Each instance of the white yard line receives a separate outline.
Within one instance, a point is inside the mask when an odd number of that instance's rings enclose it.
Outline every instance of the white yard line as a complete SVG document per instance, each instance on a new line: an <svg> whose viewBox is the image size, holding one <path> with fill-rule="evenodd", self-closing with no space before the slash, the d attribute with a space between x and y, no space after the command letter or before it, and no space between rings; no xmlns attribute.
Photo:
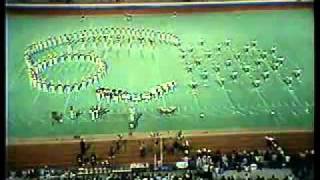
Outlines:
<svg viewBox="0 0 320 180"><path fill-rule="evenodd" d="M41 91L40 93L40 90L35 90L38 91L36 96L34 98L32 102L32 105L34 105L38 99L40 95Z"/></svg>
<svg viewBox="0 0 320 180"><path fill-rule="evenodd" d="M296 102L302 106L303 106L303 104L296 95L294 91L290 91L289 89L289 93Z"/></svg>
<svg viewBox="0 0 320 180"><path fill-rule="evenodd" d="M71 94L68 94L68 95L64 104L64 115L66 112L68 107Z"/></svg>
<svg viewBox="0 0 320 180"><path fill-rule="evenodd" d="M266 108L267 108L270 113L272 112L270 111L274 111L273 110L267 102L266 100L260 92L261 91L256 90L258 91L256 91L259 97L263 103ZM273 118L276 123L279 128L280 124L280 123L277 117ZM277 113L277 115L279 118L280 119L286 119L281 116L281 113Z"/></svg>
<svg viewBox="0 0 320 180"><path fill-rule="evenodd" d="M246 129L237 129L236 131L224 130L208 130L192 131L194 130L187 131L183 131L184 137L192 137L215 136L220 136L237 135L241 136L242 135L250 134L255 135L259 135L263 138L266 134L273 135L285 133L313 133L313 130L303 130L295 129L289 130L269 129L267 130L262 128L260 129ZM17 145L30 144L50 144L73 143L79 143L79 140L75 140L72 136L59 136L61 137L47 138L11 138L9 144L12 145L19 144ZM116 134L107 134L109 135L101 134L97 134L93 135L85 135L85 140L92 142L99 142L116 140ZM149 139L149 132L136 132L132 137L125 136L126 139L130 140L134 140ZM170 130L171 134L167 135L167 131L159 131L163 138L169 138L179 130Z"/></svg>
<svg viewBox="0 0 320 180"><path fill-rule="evenodd" d="M237 111L236 113L240 114L244 116L246 116L248 115L242 112L243 110L242 111L241 107L236 106L236 103L235 105L234 101L229 93L229 92L226 91L225 93L226 93L228 97L227 97L232 104L234 109L238 110Z"/></svg>

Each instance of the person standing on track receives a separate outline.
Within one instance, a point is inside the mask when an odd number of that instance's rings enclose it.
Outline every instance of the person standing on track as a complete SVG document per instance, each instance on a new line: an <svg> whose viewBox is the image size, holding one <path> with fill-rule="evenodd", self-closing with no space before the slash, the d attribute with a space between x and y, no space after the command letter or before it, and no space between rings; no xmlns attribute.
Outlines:
<svg viewBox="0 0 320 180"><path fill-rule="evenodd" d="M82 137L80 143L80 152L81 156L84 156L86 153L87 149L85 141Z"/></svg>

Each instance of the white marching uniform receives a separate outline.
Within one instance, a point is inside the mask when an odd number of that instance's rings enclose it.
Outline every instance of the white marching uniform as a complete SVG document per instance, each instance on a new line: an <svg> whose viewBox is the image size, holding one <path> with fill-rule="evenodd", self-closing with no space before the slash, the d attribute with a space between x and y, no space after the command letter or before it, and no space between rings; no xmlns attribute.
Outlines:
<svg viewBox="0 0 320 180"><path fill-rule="evenodd" d="M38 90L42 90L42 84L40 80L38 80L37 83L37 88Z"/></svg>
<svg viewBox="0 0 320 180"><path fill-rule="evenodd" d="M90 110L91 120L94 121L95 121L95 117L94 110Z"/></svg>
<svg viewBox="0 0 320 180"><path fill-rule="evenodd" d="M94 116L96 120L97 119L99 118L99 112L98 114L99 110L100 109L96 109L92 112L94 112Z"/></svg>

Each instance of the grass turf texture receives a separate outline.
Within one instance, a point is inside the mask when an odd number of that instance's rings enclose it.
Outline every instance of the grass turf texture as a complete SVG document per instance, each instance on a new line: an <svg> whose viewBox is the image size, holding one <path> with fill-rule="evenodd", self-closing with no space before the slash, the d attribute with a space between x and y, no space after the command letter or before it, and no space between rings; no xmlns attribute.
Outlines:
<svg viewBox="0 0 320 180"><path fill-rule="evenodd" d="M84 134L106 134L128 132L128 107L125 103L109 104L112 112L97 122L92 122L88 113L82 115L78 121L66 119L63 124L51 125L50 112L54 111L67 112L68 106L72 105L76 108L88 112L89 107L96 104L95 87L70 95L49 94L31 88L27 76L26 66L23 60L23 52L28 44L53 36L85 29L106 26L119 26L144 27L174 33L182 39L184 45L191 45L195 47L200 38L205 38L208 47L214 48L216 44L230 37L238 50L242 48L245 43L255 38L258 42L258 46L264 49L268 49L275 44L278 48L279 54L287 57L287 61L284 67L279 70L282 74L289 74L296 66L303 69L301 83L293 83L294 91L289 92L287 86L272 72L270 79L260 88L258 92L253 89L248 78L240 75L240 79L234 83L230 81L226 83L225 89L221 89L215 81L215 74L210 71L208 88L200 87L197 97L192 96L188 85L191 81L190 75L185 71L177 50L169 46L157 45L156 50L144 49L142 55L139 49L135 48L130 51L125 47L118 51L101 46L94 49L96 53L106 60L110 69L107 75L100 84L107 87L122 88L132 91L141 91L146 90L160 83L175 80L178 84L177 90L161 99L147 103L139 103L136 108L143 113L136 131L143 132L169 130L209 130L238 131L242 129L273 129L277 130L298 129L313 129L314 102L313 65L314 50L313 45L313 14L311 10L275 10L271 11L257 11L226 13L181 14L174 18L170 15L138 15L134 17L132 22L125 21L123 16L118 15L110 16L88 16L86 20L80 23L80 16L21 16L10 14L8 20L8 126L9 138L51 137ZM50 68L46 74L50 79L79 80L83 76L94 71L95 67L89 64L65 63ZM159 106L176 106L180 109L174 116L162 116L156 111ZM278 114L273 117L269 114L271 110L275 110ZM205 118L200 118L201 111L205 114ZM310 113L305 112L306 107L310 109ZM227 71L220 74L227 76ZM56 51L66 51L61 48Z"/></svg>

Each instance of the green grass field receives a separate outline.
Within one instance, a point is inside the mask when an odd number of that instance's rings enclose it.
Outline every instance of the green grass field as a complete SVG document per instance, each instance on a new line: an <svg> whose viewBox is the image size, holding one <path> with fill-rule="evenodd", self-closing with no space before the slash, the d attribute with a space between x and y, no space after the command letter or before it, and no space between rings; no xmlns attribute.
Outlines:
<svg viewBox="0 0 320 180"><path fill-rule="evenodd" d="M191 74L186 72L184 63L180 60L178 50L167 45L158 45L154 51L147 47L141 51L135 47L129 51L127 45L120 49L106 47L102 45L95 47L89 45L86 50L93 50L106 61L110 69L106 77L100 82L101 86L120 88L138 92L146 90L160 83L175 80L178 84L176 91L160 99L147 103L140 103L135 106L143 114L136 131L141 132L173 130L202 130L225 131L254 130L288 130L293 129L312 130L314 118L314 58L313 13L311 9L302 9L298 10L281 10L187 14L179 14L174 18L170 14L156 15L135 15L132 22L127 22L122 15L105 15L89 16L82 23L79 16L59 16L21 15L7 14L8 30L8 87L8 130L9 138L51 137L95 134L128 133L128 105L124 103L103 104L111 108L111 112L96 122L91 121L88 111L89 107L96 104L95 87L70 95L52 94L36 90L31 87L28 79L26 66L23 60L23 54L26 47L33 42L42 40L48 37L80 30L108 26L147 28L173 33L179 36L185 46L194 46L196 54L202 54L198 43L201 38L205 39L205 49L213 49L219 43L231 38L234 50L240 50L245 44L253 39L257 39L259 48L269 49L275 44L278 48L279 54L286 57L286 61L278 72L271 71L270 79L256 90L251 84L252 78L258 77L261 70L269 68L265 64L246 75L241 70L238 65L234 64L229 69L223 66L225 59L233 53L224 53L222 57L211 60L204 60L200 67ZM83 63L64 63L51 68L44 74L49 79L65 81L79 80L84 76L96 70L94 65ZM87 112L76 121L65 118L64 123L52 125L50 115L50 111L58 111L68 113L67 109L70 105ZM303 70L301 80L293 82L292 91L280 79L290 74L293 69L298 67ZM212 61L223 67L219 76L227 79L224 90L216 82L217 74L212 69ZM167 116L161 116L156 109L163 106L178 106L178 111L175 115ZM197 96L193 96L188 85L193 79L201 85L198 89ZM209 71L208 87L203 87L204 83L199 74L201 69L205 69ZM235 82L230 80L229 75L232 70L239 70L240 78ZM254 67L253 61L248 58L243 60ZM55 49L57 51L65 51L65 47ZM270 114L271 110L276 112L275 117ZM202 112L206 115L203 119L199 116Z"/></svg>

